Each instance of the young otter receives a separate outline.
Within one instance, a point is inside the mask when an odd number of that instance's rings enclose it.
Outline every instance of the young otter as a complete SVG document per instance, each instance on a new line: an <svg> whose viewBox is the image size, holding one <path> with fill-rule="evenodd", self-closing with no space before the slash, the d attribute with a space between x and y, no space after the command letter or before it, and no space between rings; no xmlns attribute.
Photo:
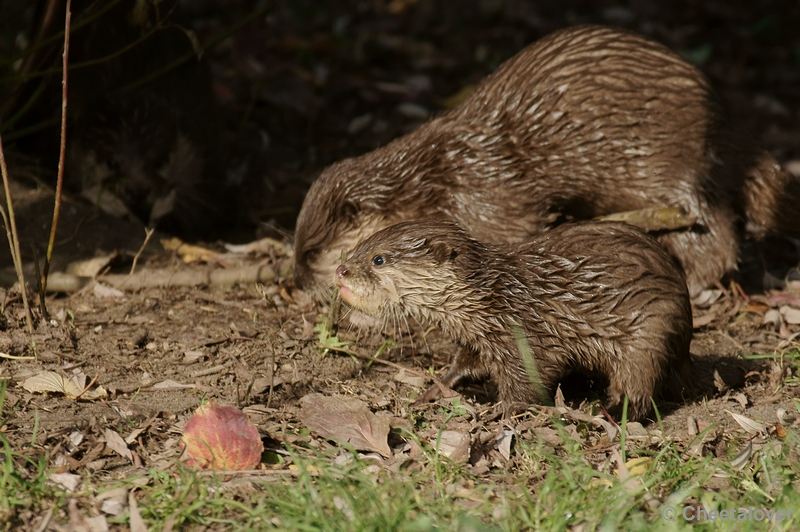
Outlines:
<svg viewBox="0 0 800 532"><path fill-rule="evenodd" d="M506 404L540 402L515 341L513 323L523 330L544 387L552 394L561 378L572 372L601 376L608 380L608 408L618 417L625 393L629 398L629 419L642 421L651 409L651 398L663 389L677 396L691 379L693 370L689 349L693 331L689 295L680 265L651 237L630 225L608 222L587 222L562 225L521 245L494 246L480 243L452 222L432 220L401 223L377 232L359 244L348 259L335 270L334 279L346 304L371 316L389 318L410 316L424 324L436 325L463 348L441 382L451 387L464 377L479 378L490 376L496 380L500 399Z"/></svg>
<svg viewBox="0 0 800 532"><path fill-rule="evenodd" d="M327 286L342 252L377 230L405 220L447 216L483 242L516 243L566 220L589 219L610 213L660 207L679 207L698 220L692 230L658 235L659 241L682 263L693 296L736 267L741 233L746 223L770 230L800 234L800 184L782 171L772 157L733 130L706 78L693 66L659 43L625 30L598 26L577 26L555 32L524 49L485 80L463 104L374 152L342 161L327 168L309 190L297 222L295 240L297 285L311 289Z"/></svg>

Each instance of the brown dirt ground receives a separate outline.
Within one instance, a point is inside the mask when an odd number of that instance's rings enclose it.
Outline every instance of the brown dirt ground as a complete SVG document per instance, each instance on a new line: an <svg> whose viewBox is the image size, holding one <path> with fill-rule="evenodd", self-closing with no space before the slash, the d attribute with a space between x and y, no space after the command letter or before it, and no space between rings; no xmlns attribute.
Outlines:
<svg viewBox="0 0 800 532"><path fill-rule="evenodd" d="M15 448L26 448L35 430L37 447L48 450L53 459L65 452L70 458L70 470L90 464L94 473L111 478L131 474L131 463L102 448L95 449L109 426L126 436L132 426L147 426L130 446L142 467L151 466L171 451L186 419L203 399L239 406L249 413L261 431L279 439L299 434L298 399L309 393L357 395L377 410L387 410L399 418L407 418L412 409L437 428L446 415L433 406L412 407L410 403L423 389L397 381L397 369L319 350L312 328L321 311L302 293L281 279L258 286L254 283L232 287L157 287L113 294L96 288L103 283L102 277L75 294L48 298L49 322L41 322L32 336L24 331L22 305L18 295L5 289L2 296L6 328L0 335L0 351L15 356L36 356L35 360L0 360L0 376L11 380L5 407L10 416L2 431ZM790 358L749 363L745 385L680 405L662 404L664 431L672 438L688 443L690 417L702 428L715 424L707 442L715 447L736 436L738 426L727 410L767 424L779 423L778 408L795 411L792 399L797 397L797 369ZM738 355L796 353L796 342L783 338L800 330L797 325L784 325L780 333L774 324L763 324L767 297L753 296L750 302L729 293L709 308L695 308L696 319L712 321L697 329L692 348L700 374L720 366L720 359L742 366ZM414 340L406 334L391 335L400 342L385 353L383 358L416 370L443 369L453 348L434 331L423 340L416 330ZM45 369L67 375L84 374L109 391L108 399L74 401L57 394L27 393L20 384ZM463 390L467 404L480 414L472 422L484 433L497 434L507 426L493 400L491 385L475 384ZM373 354L385 339L382 334L343 327L338 336L363 355ZM220 269L218 264L186 265L175 255L165 252L149 257L142 269ZM230 269L246 263L269 263L278 271L289 257L274 252L270 255L219 256ZM64 440L74 431L82 432L87 438L67 454ZM534 412L517 418L511 426L524 427L538 416ZM800 285L778 294L800 299ZM572 393L573 406L579 409L583 396Z"/></svg>

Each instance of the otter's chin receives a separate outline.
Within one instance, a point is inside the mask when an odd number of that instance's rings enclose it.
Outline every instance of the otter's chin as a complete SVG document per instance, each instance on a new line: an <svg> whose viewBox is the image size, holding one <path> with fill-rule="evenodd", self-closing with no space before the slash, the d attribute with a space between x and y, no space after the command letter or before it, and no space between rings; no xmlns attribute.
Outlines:
<svg viewBox="0 0 800 532"><path fill-rule="evenodd" d="M339 285L340 294L342 301L351 306L356 306L354 302L354 295L352 291L348 287L343 285Z"/></svg>
<svg viewBox="0 0 800 532"><path fill-rule="evenodd" d="M342 301L352 310L348 314L350 323L362 328L369 327L374 327L381 323L379 306L369 297L365 297L357 285L355 291L340 280L337 284Z"/></svg>
<svg viewBox="0 0 800 532"><path fill-rule="evenodd" d="M360 329L383 329L383 320L364 313L358 309L354 308L352 312L348 313L347 318L350 324Z"/></svg>

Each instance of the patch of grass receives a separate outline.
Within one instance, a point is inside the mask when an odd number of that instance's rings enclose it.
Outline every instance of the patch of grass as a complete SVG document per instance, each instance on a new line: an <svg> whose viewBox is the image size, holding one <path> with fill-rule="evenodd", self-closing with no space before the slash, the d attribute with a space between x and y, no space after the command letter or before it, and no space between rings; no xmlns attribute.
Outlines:
<svg viewBox="0 0 800 532"><path fill-rule="evenodd" d="M589 466L581 456L585 453L575 446L562 455L541 442L520 445L519 451L524 457L523 462L531 465L530 478L542 477L540 482L531 482L527 502L513 509L516 522L525 524L536 530L561 530L581 524L592 530L765 530L795 530L800 522L800 494L798 482L797 441L786 442L754 455L749 467L738 471L727 462L711 457L689 457L673 443L668 443L657 452L645 450L629 451L630 454L650 457L650 465L644 473L623 483L610 466L605 470ZM692 519L700 507L706 512L744 509L751 516L746 520L719 519L695 523ZM793 511L793 518L768 523L764 520L768 511Z"/></svg>
<svg viewBox="0 0 800 532"><path fill-rule="evenodd" d="M395 473L370 467L368 462L353 460L347 465L336 465L329 455L292 456L297 476L267 480L263 478L226 480L204 476L181 466L176 475L151 471L147 485L138 488L137 498L141 514L151 529L162 529L169 521L176 530L215 526L230 530L315 530L338 531L385 530L389 531L432 530L561 530L582 524L591 530L764 530L764 520L705 522L695 526L680 515L687 500L707 511L740 508L756 510L788 510L800 508L797 486L797 463L789 461L783 452L756 460L755 472L733 470L714 458L688 458L671 443L657 453L643 453L652 458L648 470L624 484L612 470L599 470L587 463L585 453L577 443L559 451L542 442L525 441L518 444L519 462L526 465L491 482L480 482L458 465L441 458L423 463L421 470ZM4 485L5 494L38 493L40 498L47 492L42 477ZM790 521L774 522L773 530L793 530L797 525L797 516ZM665 501L651 510L646 502L649 495ZM110 522L127 525L127 513ZM18 504L31 504L30 494ZM62 500L69 496L62 493L55 496ZM716 475L729 475L720 482Z"/></svg>
<svg viewBox="0 0 800 532"><path fill-rule="evenodd" d="M0 474L0 530L13 530L22 524L21 519L22 513L28 513L32 515L39 515L48 508L60 505L60 501L64 499L64 494L47 485L47 461L45 456L41 455L29 458L20 453L13 452L6 438L0 434L0 445L2 449L0 456L2 462Z"/></svg>
<svg viewBox="0 0 800 532"><path fill-rule="evenodd" d="M232 530L319 530L347 532L365 530L490 530L478 515L465 515L462 507L454 501L452 496L440 497L441 493L422 474L406 475L374 474L368 471L368 464L356 460L347 465L334 465L328 457L302 458L294 455L297 477L268 481L256 479L251 482L221 481L183 468L177 477L151 472L151 482L140 490L139 507L146 522L154 529L162 528L169 519L177 530L199 526L224 525ZM118 521L123 525L128 519L124 517Z"/></svg>
<svg viewBox="0 0 800 532"><path fill-rule="evenodd" d="M316 324L313 330L317 335L317 347L324 354L330 351L347 351L349 346L346 342L339 340L337 336L333 333L328 321L327 316L322 315L320 318L320 323Z"/></svg>
<svg viewBox="0 0 800 532"><path fill-rule="evenodd" d="M0 430L0 530L14 530L22 524L21 518L22 514L37 515L63 500L63 494L47 485L48 466L46 455L32 452L15 452L2 431ZM2 413L8 381L0 379L0 413ZM5 426L5 418L0 416L0 429Z"/></svg>
<svg viewBox="0 0 800 532"><path fill-rule="evenodd" d="M48 484L49 466L45 456L13 450L0 431L0 524L0 530L27 530L34 518L54 507L54 523L69 523L68 507L76 507L80 516L95 516L100 506L95 495L120 485L134 492L142 518L151 530L171 529L344 531L525 530L559 531L576 527L585 530L794 530L800 521L800 438L789 428L784 437L753 441L753 452L735 467L728 458L692 455L693 441L684 447L667 439L649 440L640 447L628 446L626 457L642 459L639 470L630 467L630 477L620 473L620 446L608 443L592 447L579 440L575 428L553 419L549 426L555 438L537 438L528 431L516 438L508 463L496 453L488 455L487 469L477 477L467 465L449 460L437 452L445 425L467 417L467 409L455 402L447 408L438 431L423 423L403 435L418 451L399 455L398 461L383 468L370 459L338 448L324 453L300 441L292 446L275 476L226 477L201 474L180 464L166 471L151 470L147 476L114 483L88 477L80 492L69 493ZM130 525L130 513L126 512L108 521L123 528ZM701 509L717 520L695 523L683 517L695 517ZM719 512L734 509L746 520L719 519ZM766 512L782 510L784 519L765 522ZM733 455L749 442L745 440L729 443Z"/></svg>
<svg viewBox="0 0 800 532"><path fill-rule="evenodd" d="M588 530L735 530L794 530L800 515L766 524L764 511L792 510L799 514L797 439L792 435L780 444L768 445L754 455L745 470L734 469L728 462L711 457L693 457L671 442L656 450L632 449L628 454L648 457L646 469L623 483L612 461L599 467L587 461L587 451L563 429L559 428L565 446L556 448L542 441L521 440L516 444L517 469L495 473L492 481L482 481L469 474L465 467L438 456L432 448L425 448L413 468L392 473L355 458L345 465L337 465L325 454L291 455L298 476L246 483L220 482L182 468L180 476L158 475L141 493L140 504L144 518L156 529L174 514L176 524L186 527L224 524L235 530L323 530L340 531L381 530L562 530L582 524ZM740 509L751 512L749 520L719 520L693 523L681 514L688 504L687 517L693 517L701 508L706 512Z"/></svg>
<svg viewBox="0 0 800 532"><path fill-rule="evenodd" d="M783 360L787 360L791 362L797 362L800 358L800 350L794 349L792 351L784 353L772 353L760 354L756 353L750 354L744 354L740 355L743 359L752 360L762 360L766 359Z"/></svg>

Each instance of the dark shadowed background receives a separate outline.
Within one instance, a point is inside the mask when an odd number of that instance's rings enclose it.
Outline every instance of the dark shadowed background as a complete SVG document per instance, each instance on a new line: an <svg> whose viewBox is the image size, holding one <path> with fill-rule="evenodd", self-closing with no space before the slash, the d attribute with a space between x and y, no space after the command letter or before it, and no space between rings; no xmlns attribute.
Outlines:
<svg viewBox="0 0 800 532"><path fill-rule="evenodd" d="M90 1L73 2L66 187L78 213L73 221L65 214L64 232L126 249L142 239L136 224L154 224L161 230L192 239L248 240L256 236L291 231L305 191L322 168L337 160L371 150L418 126L428 117L456 104L477 82L526 45L553 30L572 24L603 23L634 29L675 49L706 72L742 125L792 171L797 171L800 147L800 3L792 1L757 2L703 1L649 2L484 0L473 2L418 0L317 2L308 0L238 1ZM21 215L24 255L33 245L43 251L53 198L44 192L55 183L60 109L60 70L64 1L0 1L0 129L15 180L21 187ZM124 229L118 237L100 235L119 218ZM82 210L92 203L99 204L113 217Z"/></svg>

